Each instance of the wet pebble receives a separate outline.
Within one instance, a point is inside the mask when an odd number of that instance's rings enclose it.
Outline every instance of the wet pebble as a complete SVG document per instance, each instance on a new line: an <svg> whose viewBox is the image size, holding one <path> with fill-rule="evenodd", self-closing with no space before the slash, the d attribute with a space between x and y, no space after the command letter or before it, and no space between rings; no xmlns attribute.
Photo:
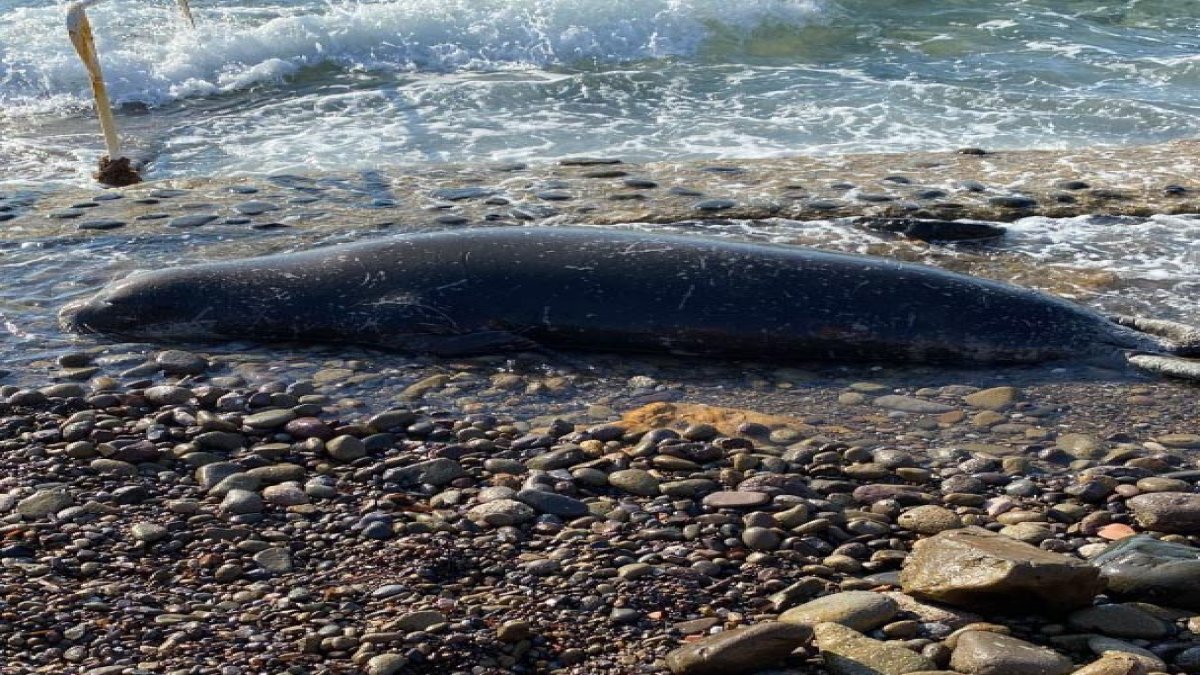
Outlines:
<svg viewBox="0 0 1200 675"><path fill-rule="evenodd" d="M190 228L203 226L212 222L218 220L219 216L212 214L192 214L173 218L167 223L167 227L180 228Z"/></svg>
<svg viewBox="0 0 1200 675"><path fill-rule="evenodd" d="M126 222L114 219L93 219L80 222L76 227L81 230L111 230L120 228L126 226Z"/></svg>

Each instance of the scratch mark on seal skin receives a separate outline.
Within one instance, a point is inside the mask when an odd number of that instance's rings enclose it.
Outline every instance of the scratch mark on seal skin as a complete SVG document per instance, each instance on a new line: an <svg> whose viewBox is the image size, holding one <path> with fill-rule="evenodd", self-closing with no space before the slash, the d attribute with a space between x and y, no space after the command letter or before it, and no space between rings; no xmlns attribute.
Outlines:
<svg viewBox="0 0 1200 675"><path fill-rule="evenodd" d="M549 328L552 327L550 317L551 308L548 304L543 307L542 318L542 324Z"/></svg>
<svg viewBox="0 0 1200 675"><path fill-rule="evenodd" d="M690 284L687 290L677 306L677 310L683 310L685 306L688 301L692 296L695 290L695 284Z"/></svg>
<svg viewBox="0 0 1200 675"><path fill-rule="evenodd" d="M636 242L630 244L623 249L622 253L627 255L647 253L670 252L674 249L669 246L660 246L656 247L651 243L648 247L645 242Z"/></svg>
<svg viewBox="0 0 1200 675"><path fill-rule="evenodd" d="M468 279L464 278L457 281L439 286L433 289L439 291L448 289L463 285L468 283Z"/></svg>
<svg viewBox="0 0 1200 675"><path fill-rule="evenodd" d="M214 308L211 305L204 308L193 317L190 319L189 323L198 324L200 323L202 319L212 312Z"/></svg>

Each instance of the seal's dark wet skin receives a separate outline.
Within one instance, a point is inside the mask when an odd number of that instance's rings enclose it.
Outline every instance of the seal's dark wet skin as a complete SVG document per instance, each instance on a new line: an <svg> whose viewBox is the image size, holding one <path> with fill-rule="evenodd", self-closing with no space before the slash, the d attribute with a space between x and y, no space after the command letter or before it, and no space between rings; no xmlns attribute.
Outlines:
<svg viewBox="0 0 1200 675"><path fill-rule="evenodd" d="M64 307L60 319L64 330L154 340L159 339L345 342L444 355L474 354L526 348L535 345L603 351L633 351L782 360L866 360L926 363L1033 363L1062 359L1122 361L1125 353L1167 354L1174 344L1064 300L1024 288L891 260L805 249L606 229L501 227L417 234L299 253L208 264L137 274L110 285L90 300Z"/></svg>

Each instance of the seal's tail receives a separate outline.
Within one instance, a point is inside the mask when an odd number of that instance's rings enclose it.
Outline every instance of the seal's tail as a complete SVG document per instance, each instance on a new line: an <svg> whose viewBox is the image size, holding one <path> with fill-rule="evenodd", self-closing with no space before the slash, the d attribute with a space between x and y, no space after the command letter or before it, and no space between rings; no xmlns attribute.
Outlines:
<svg viewBox="0 0 1200 675"><path fill-rule="evenodd" d="M1162 346L1164 353L1134 353L1127 356L1128 363L1135 368L1158 375L1171 377L1200 383L1200 360L1184 357L1200 357L1200 329L1184 324L1170 321L1122 315L1110 316L1113 322L1157 338Z"/></svg>
<svg viewBox="0 0 1200 675"><path fill-rule="evenodd" d="M1128 356L1127 360L1130 365L1140 370L1159 375L1200 383L1200 360L1189 359L1168 355L1140 353Z"/></svg>
<svg viewBox="0 0 1200 675"><path fill-rule="evenodd" d="M1116 315L1109 317L1113 322L1165 340L1164 347L1170 354L1181 357L1200 357L1200 330L1190 325L1165 320L1153 319L1123 315Z"/></svg>

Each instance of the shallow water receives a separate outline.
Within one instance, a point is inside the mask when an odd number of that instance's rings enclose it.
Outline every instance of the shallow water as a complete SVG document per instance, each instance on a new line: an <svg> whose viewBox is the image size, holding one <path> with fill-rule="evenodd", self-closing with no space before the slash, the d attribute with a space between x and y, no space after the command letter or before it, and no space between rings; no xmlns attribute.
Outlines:
<svg viewBox="0 0 1200 675"><path fill-rule="evenodd" d="M992 149L1139 143L1195 136L1200 105L1200 4L1164 1L936 0L739 0L391 0L386 2L201 0L193 4L198 29L187 29L170 1L109 0L90 12L127 145L151 161L148 177L345 169L415 162L469 162L605 154L628 159L751 156L985 146ZM65 3L0 0L0 183L54 179L83 184L101 149L83 72L62 30Z"/></svg>

